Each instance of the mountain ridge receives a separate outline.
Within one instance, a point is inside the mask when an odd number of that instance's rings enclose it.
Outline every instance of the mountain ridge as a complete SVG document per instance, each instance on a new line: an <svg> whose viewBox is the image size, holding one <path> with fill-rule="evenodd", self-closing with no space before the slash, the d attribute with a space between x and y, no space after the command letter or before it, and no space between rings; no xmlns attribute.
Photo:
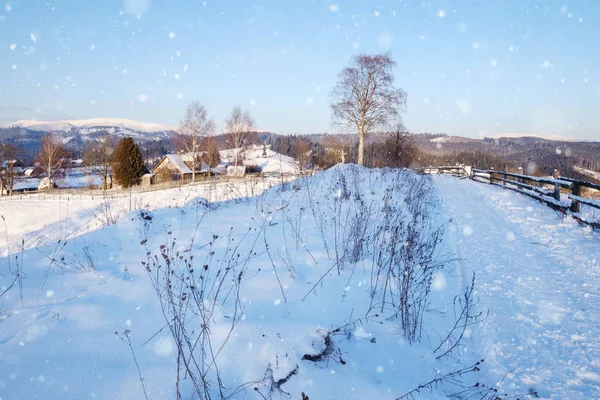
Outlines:
<svg viewBox="0 0 600 400"><path fill-rule="evenodd" d="M161 124L144 122L123 118L92 118L88 119L52 121L21 120L5 125L4 128L14 128L14 127L47 132L56 131L67 132L72 129L106 127L115 127L132 130L138 132L152 133L161 132L175 131L177 127Z"/></svg>

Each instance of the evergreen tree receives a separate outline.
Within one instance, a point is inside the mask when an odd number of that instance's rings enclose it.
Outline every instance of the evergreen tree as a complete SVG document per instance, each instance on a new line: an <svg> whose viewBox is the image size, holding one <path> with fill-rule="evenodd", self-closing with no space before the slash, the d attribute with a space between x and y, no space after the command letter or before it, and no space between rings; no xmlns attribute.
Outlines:
<svg viewBox="0 0 600 400"><path fill-rule="evenodd" d="M126 137L119 140L113 154L113 161L112 165L113 177L117 183L124 187L129 187L140 184L141 178L145 171L144 161L140 150L138 146L131 137Z"/></svg>

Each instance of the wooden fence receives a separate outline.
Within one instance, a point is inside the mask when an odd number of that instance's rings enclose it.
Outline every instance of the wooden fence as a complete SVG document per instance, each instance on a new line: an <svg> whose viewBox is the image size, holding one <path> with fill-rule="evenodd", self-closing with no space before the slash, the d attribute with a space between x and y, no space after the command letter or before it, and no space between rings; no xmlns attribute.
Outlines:
<svg viewBox="0 0 600 400"><path fill-rule="evenodd" d="M0 196L0 201L13 200L20 200L35 199L39 200L54 199L60 199L91 198L93 200L95 196L101 198L106 195L126 195L150 192L176 188L184 188L194 185L211 185L245 183L269 182L274 185L280 183L288 182L298 177L312 174L312 170L308 172L295 174L258 174L246 175L241 177L225 176L197 177L196 181L188 180L179 180L162 182L154 184L134 186L130 188L113 188L105 191L101 189L79 188L60 188L41 190L27 190L16 192L11 196Z"/></svg>
<svg viewBox="0 0 600 400"><path fill-rule="evenodd" d="M423 168L418 171L424 174L448 174L463 178L469 178L474 181L486 183L515 191L535 199L559 211L570 214L579 221L590 225L596 228L600 228L600 222L584 220L580 214L582 204L600 210L600 200L584 196L583 189L587 188L593 192L597 191L600 195L600 184L560 176L559 172L555 169L553 178L532 176L504 171L497 171L493 169L478 169L468 166L444 166Z"/></svg>

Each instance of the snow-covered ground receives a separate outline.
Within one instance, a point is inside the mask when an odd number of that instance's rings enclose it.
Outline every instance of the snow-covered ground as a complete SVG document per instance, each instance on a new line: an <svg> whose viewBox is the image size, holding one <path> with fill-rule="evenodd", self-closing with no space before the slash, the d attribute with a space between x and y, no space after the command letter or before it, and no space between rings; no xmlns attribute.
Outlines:
<svg viewBox="0 0 600 400"><path fill-rule="evenodd" d="M573 166L573 170L580 173L593 178L597 180L600 180L600 172L595 171L583 168L584 167L577 166Z"/></svg>
<svg viewBox="0 0 600 400"><path fill-rule="evenodd" d="M583 399L600 398L600 251L600 236L588 227L582 227L570 217L563 218L551 209L529 198L495 187L446 176L435 176L434 181L442 199L444 215L453 220L448 230L448 245L458 258L456 276L467 276L473 270L476 274L481 305L490 311L489 317L479 326L473 328L473 350L487 360L490 374L497 380L505 380L507 390L521 392L534 387L543 398L566 399Z"/></svg>
<svg viewBox="0 0 600 400"><path fill-rule="evenodd" d="M264 190L280 182L279 178L247 178L242 180L201 182L180 187L146 192L134 191L130 195L108 190L105 195L75 194L47 195L43 193L0 198L0 256L5 256L10 253L39 246L62 239L69 239L94 230L99 229L128 212L141 208L149 209L181 207L194 198L200 196L211 201L221 201L250 196L258 195Z"/></svg>
<svg viewBox="0 0 600 400"><path fill-rule="evenodd" d="M190 339L203 339L208 354L218 354L207 375L213 398L219 398L218 369L222 392L235 398L302 398L303 391L312 399L395 399L436 377L443 380L408 398L443 398L455 392L494 394L483 389L490 386L523 399L535 391L543 398L598 398L600 394L600 307L599 236L526 197L491 186L447 176L423 177L408 171L368 170L352 166L341 166L262 191L260 187L212 190L150 192L133 204L153 211L126 213L116 225L104 226L98 220L96 200L61 201L59 219L42 200L0 202L7 224L10 244L20 243L19 235L32 238L50 235L50 240L0 260L0 295L15 278L15 271L23 270L23 292L16 283L0 299L0 398L49 398L145 399L144 387L149 399L176 398L177 347L171 332L170 304L184 305L195 296L214 296L216 303L202 297L183 316ZM392 285L381 291L381 279L371 267L385 264L381 255L394 242L405 266L427 251L413 229L420 227L426 236L442 229L433 261L424 264L442 267L432 269L430 295L425 305L421 341L409 344L389 297L396 293ZM443 341L455 322L455 298L468 290L472 272L476 272L475 291L480 300L471 313L490 311L484 321L467 327L460 345L448 356L440 356L454 341ZM190 399L195 388L182 371L181 395ZM466 367L459 386L441 377ZM205 326L197 320L207 310L212 310ZM183 289L174 296L165 296L167 288ZM191 343L200 364L201 346ZM198 336L204 326L210 330L206 336ZM324 351L330 341L322 359L310 361ZM364 232L364 241L352 232ZM71 208L66 218L65 202Z"/></svg>

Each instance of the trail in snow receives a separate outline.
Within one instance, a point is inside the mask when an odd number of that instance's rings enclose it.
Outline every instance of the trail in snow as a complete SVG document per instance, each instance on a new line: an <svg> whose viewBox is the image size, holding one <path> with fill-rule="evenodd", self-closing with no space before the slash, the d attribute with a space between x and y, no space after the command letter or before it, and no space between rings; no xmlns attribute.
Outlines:
<svg viewBox="0 0 600 400"><path fill-rule="evenodd" d="M477 291L483 305L490 313L486 320L473 328L474 353L479 351L486 362L487 373L499 382L504 378L503 387L509 393L524 393L531 389L538 391L542 398L569 399L600 398L600 235L580 226L570 218L563 218L550 209L533 200L496 187L447 176L435 176L434 182L440 193L444 215L452 220L448 234L452 250L459 259L456 265L461 276L468 277L475 271Z"/></svg>

